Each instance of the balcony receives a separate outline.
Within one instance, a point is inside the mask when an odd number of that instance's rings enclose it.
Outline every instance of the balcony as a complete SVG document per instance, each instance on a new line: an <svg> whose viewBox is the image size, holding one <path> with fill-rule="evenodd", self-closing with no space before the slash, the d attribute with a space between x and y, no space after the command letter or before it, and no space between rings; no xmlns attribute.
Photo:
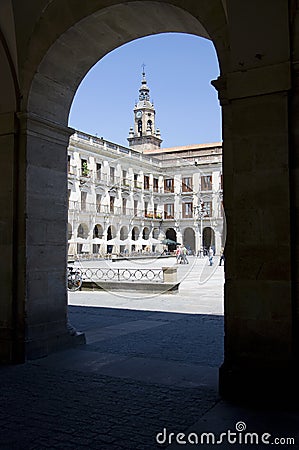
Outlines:
<svg viewBox="0 0 299 450"><path fill-rule="evenodd" d="M168 213L165 211L164 212L164 220L173 220L175 219L173 215Z"/></svg>
<svg viewBox="0 0 299 450"><path fill-rule="evenodd" d="M164 186L164 193L174 193L174 186L170 187Z"/></svg>
<svg viewBox="0 0 299 450"><path fill-rule="evenodd" d="M153 219L160 220L162 219L162 213L154 212L146 212L145 210L144 215L144 217L149 219Z"/></svg>
<svg viewBox="0 0 299 450"><path fill-rule="evenodd" d="M141 190L143 186L141 182L137 180L132 180L134 181L133 185L134 189Z"/></svg>
<svg viewBox="0 0 299 450"><path fill-rule="evenodd" d="M94 175L94 181L96 185L107 185L107 174L100 171L96 171Z"/></svg>
<svg viewBox="0 0 299 450"><path fill-rule="evenodd" d="M123 178L121 181L121 186L122 190L130 190L132 181L131 180L127 178Z"/></svg>
<svg viewBox="0 0 299 450"><path fill-rule="evenodd" d="M185 193L191 192L192 194L193 190L193 186L183 185L182 186L182 192Z"/></svg>

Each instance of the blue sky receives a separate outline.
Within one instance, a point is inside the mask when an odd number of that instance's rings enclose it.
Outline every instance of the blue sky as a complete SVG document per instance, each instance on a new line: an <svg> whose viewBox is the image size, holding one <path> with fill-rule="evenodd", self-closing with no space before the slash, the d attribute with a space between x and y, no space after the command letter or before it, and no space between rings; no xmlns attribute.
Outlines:
<svg viewBox="0 0 299 450"><path fill-rule="evenodd" d="M221 113L216 91L209 82L219 76L219 68L216 53L212 43L208 40L192 35L177 33L166 33L138 39L122 46L106 55L88 73L80 85L74 98L69 117L69 126L120 144L126 146L130 126L133 126L133 110L142 78L142 64L145 64L146 79L150 90L151 99L154 103L156 111L156 127L160 129L163 142L161 147L168 147L204 143L217 142L221 140Z"/></svg>

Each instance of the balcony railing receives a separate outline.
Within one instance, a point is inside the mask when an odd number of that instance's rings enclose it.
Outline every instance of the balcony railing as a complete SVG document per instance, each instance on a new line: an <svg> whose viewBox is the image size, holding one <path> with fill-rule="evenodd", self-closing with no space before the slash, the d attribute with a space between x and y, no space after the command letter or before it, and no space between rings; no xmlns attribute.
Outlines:
<svg viewBox="0 0 299 450"><path fill-rule="evenodd" d="M137 180L133 180L133 187L136 189L142 189L143 185L142 182L141 182Z"/></svg>
<svg viewBox="0 0 299 450"><path fill-rule="evenodd" d="M70 212L93 213L91 214L122 216L134 219L147 220L189 220L187 219L199 220L198 214L196 209L193 209L192 214L187 214L182 211L178 211L175 213L170 213L166 211L160 212L134 208L119 206L104 205L100 204L77 201L69 201L69 206L68 208ZM218 210L212 211L207 209L202 219L220 218L221 214ZM214 217L215 213L217 217Z"/></svg>

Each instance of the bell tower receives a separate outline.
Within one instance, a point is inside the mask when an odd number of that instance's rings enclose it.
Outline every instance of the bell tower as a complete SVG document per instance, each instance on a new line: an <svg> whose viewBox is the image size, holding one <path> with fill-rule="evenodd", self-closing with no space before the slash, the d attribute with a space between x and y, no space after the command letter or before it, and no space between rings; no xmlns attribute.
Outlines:
<svg viewBox="0 0 299 450"><path fill-rule="evenodd" d="M142 153L145 150L155 150L160 148L162 141L159 129L155 129L155 109L153 104L150 99L149 89L147 85L144 67L143 65L142 79L139 91L139 101L135 104L134 111L134 128L131 126L128 139L129 147Z"/></svg>

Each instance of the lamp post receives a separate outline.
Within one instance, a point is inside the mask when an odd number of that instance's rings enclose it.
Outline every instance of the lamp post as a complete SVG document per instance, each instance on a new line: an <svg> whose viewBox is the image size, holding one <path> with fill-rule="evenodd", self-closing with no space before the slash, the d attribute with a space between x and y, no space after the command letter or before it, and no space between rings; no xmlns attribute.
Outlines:
<svg viewBox="0 0 299 450"><path fill-rule="evenodd" d="M200 244L200 257L202 256L203 248L202 238L203 232L203 218L207 215L207 211L205 210L204 203L202 199L203 198L199 198L199 204L196 206L194 208L196 212L197 216L197 220L200 220L200 236L199 240Z"/></svg>

